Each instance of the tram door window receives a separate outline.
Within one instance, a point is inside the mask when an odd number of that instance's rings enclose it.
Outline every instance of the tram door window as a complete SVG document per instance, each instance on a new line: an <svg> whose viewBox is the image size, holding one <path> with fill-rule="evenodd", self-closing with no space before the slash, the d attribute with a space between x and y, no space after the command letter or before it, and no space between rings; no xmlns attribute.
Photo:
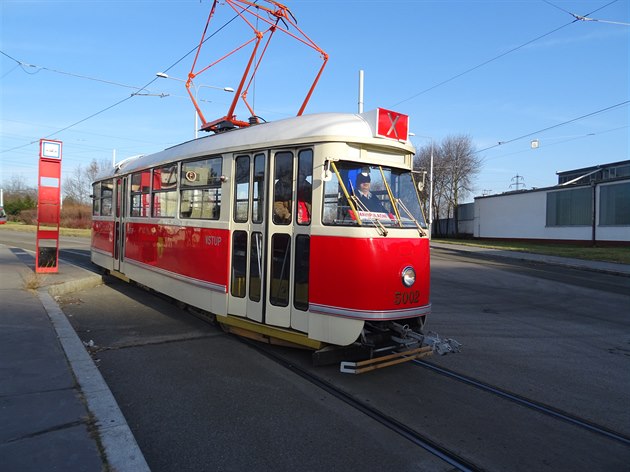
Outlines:
<svg viewBox="0 0 630 472"><path fill-rule="evenodd" d="M115 209L115 227L114 260L114 270L122 270L120 265L124 258L125 226L124 220L126 201L127 177L115 179L115 200L116 204Z"/></svg>
<svg viewBox="0 0 630 472"><path fill-rule="evenodd" d="M276 306L285 307L289 305L289 283L291 260L291 238L289 234L275 234L272 236L271 249L272 253L271 262L270 299L271 304Z"/></svg>
<svg viewBox="0 0 630 472"><path fill-rule="evenodd" d="M313 152L310 148L298 152L298 166L297 189L297 208L296 212L298 225L309 225L311 221L312 195L313 169Z"/></svg>
<svg viewBox="0 0 630 472"><path fill-rule="evenodd" d="M260 302L262 293L262 279L263 269L262 265L263 263L262 252L263 248L262 243L262 233L258 232L253 232L251 235L249 278L249 299L254 302Z"/></svg>
<svg viewBox="0 0 630 472"><path fill-rule="evenodd" d="M299 310L306 311L308 307L309 268L310 246L310 237L307 235L297 235L295 241L295 263L294 286L294 307Z"/></svg>
<svg viewBox="0 0 630 472"><path fill-rule="evenodd" d="M249 208L250 162L250 156L238 156L236 160L235 193L234 222L247 222L248 218Z"/></svg>
<svg viewBox="0 0 630 472"><path fill-rule="evenodd" d="M257 154L254 158L252 203L252 223L263 223L264 219L265 186L265 154Z"/></svg>
<svg viewBox="0 0 630 472"><path fill-rule="evenodd" d="M277 225L288 225L292 223L293 179L293 152L277 152L275 155L273 210L273 223Z"/></svg>
<svg viewBox="0 0 630 472"><path fill-rule="evenodd" d="M231 292L232 296L240 298L244 298L246 293L247 250L247 231L234 231L233 235L232 256Z"/></svg>

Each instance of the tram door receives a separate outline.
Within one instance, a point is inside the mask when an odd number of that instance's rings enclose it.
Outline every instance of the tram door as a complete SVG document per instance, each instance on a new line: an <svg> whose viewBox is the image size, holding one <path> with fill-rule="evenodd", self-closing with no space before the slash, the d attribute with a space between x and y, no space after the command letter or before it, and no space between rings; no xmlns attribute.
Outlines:
<svg viewBox="0 0 630 472"><path fill-rule="evenodd" d="M232 210L232 223L233 227L231 252L232 252L228 313L260 322L264 321L264 310L263 275L265 271L264 242L266 217L265 213L267 170L268 162L266 153L256 153L252 155L235 155L234 202Z"/></svg>
<svg viewBox="0 0 630 472"><path fill-rule="evenodd" d="M298 151L286 150L235 156L234 194L231 273L228 313L274 326L289 327L303 331L308 331L307 309L308 305L308 275L310 210L312 171L312 149ZM307 182L308 188L307 205L297 197L305 193L298 182Z"/></svg>
<svg viewBox="0 0 630 472"><path fill-rule="evenodd" d="M304 332L308 331L308 320L306 311L308 307L309 230L310 222L313 156L311 148L297 151L287 150L273 152L270 165L270 195L268 235L266 243L268 262L266 270L265 305L266 323L275 326L290 327Z"/></svg>
<svg viewBox="0 0 630 472"><path fill-rule="evenodd" d="M127 177L117 178L115 182L115 195L116 201L114 218L115 216L114 241L114 270L119 271L121 270L121 262L123 262L124 256L124 248L125 232L124 217L126 196Z"/></svg>

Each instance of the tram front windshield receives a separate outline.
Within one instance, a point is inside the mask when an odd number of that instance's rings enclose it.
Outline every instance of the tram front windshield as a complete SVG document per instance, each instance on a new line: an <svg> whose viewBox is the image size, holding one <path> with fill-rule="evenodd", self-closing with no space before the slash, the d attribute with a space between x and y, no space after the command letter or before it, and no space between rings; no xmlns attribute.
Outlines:
<svg viewBox="0 0 630 472"><path fill-rule="evenodd" d="M328 225L355 226L361 224L377 223L383 226L408 228L427 227L420 204L418 191L411 172L407 170L348 162L332 162L331 180L325 182L324 193L323 224Z"/></svg>

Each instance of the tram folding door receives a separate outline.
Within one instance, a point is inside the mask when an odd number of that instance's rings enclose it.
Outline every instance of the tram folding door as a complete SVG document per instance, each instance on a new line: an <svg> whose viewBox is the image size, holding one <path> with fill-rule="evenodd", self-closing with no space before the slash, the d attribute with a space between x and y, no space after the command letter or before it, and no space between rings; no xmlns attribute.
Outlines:
<svg viewBox="0 0 630 472"><path fill-rule="evenodd" d="M125 225L124 221L126 202L126 195L127 177L115 179L115 192L114 196L115 200L115 211L114 216L115 220L114 241L114 264L113 269L117 271L121 271L121 264L124 260Z"/></svg>
<svg viewBox="0 0 630 472"><path fill-rule="evenodd" d="M233 315L242 316L257 322L264 322L265 250L264 243L266 236L266 214L268 162L266 153L258 153L254 155L237 155L235 159L232 218L232 254L228 312Z"/></svg>
<svg viewBox="0 0 630 472"><path fill-rule="evenodd" d="M296 247L300 247L300 258L309 253L302 248L308 239L309 226L298 222L305 216L298 216L296 201L299 164L305 159L290 149L252 155L239 155L235 156L234 201L232 219L232 254L228 312L233 315L245 317L252 320L279 327L290 327L304 332L308 331L307 298L308 282L295 284ZM300 288L301 309L296 309L294 301L296 286ZM307 150L309 177L312 182L312 150ZM308 269L300 271L307 274Z"/></svg>
<svg viewBox="0 0 630 472"><path fill-rule="evenodd" d="M272 153L270 169L270 202L268 216L268 235L266 244L268 265L266 269L266 323L271 325L285 327L291 326L292 272L292 244L294 213L294 188L295 176L294 153L290 151L279 151Z"/></svg>

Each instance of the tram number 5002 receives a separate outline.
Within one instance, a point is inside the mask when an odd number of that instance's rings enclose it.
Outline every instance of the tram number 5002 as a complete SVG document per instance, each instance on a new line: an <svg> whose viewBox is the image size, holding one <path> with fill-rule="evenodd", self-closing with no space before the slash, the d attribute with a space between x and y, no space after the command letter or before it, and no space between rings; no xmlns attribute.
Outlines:
<svg viewBox="0 0 630 472"><path fill-rule="evenodd" d="M407 304L411 304L418 303L420 298L420 294L419 290L414 291L402 292L394 292L394 302L396 305Z"/></svg>

